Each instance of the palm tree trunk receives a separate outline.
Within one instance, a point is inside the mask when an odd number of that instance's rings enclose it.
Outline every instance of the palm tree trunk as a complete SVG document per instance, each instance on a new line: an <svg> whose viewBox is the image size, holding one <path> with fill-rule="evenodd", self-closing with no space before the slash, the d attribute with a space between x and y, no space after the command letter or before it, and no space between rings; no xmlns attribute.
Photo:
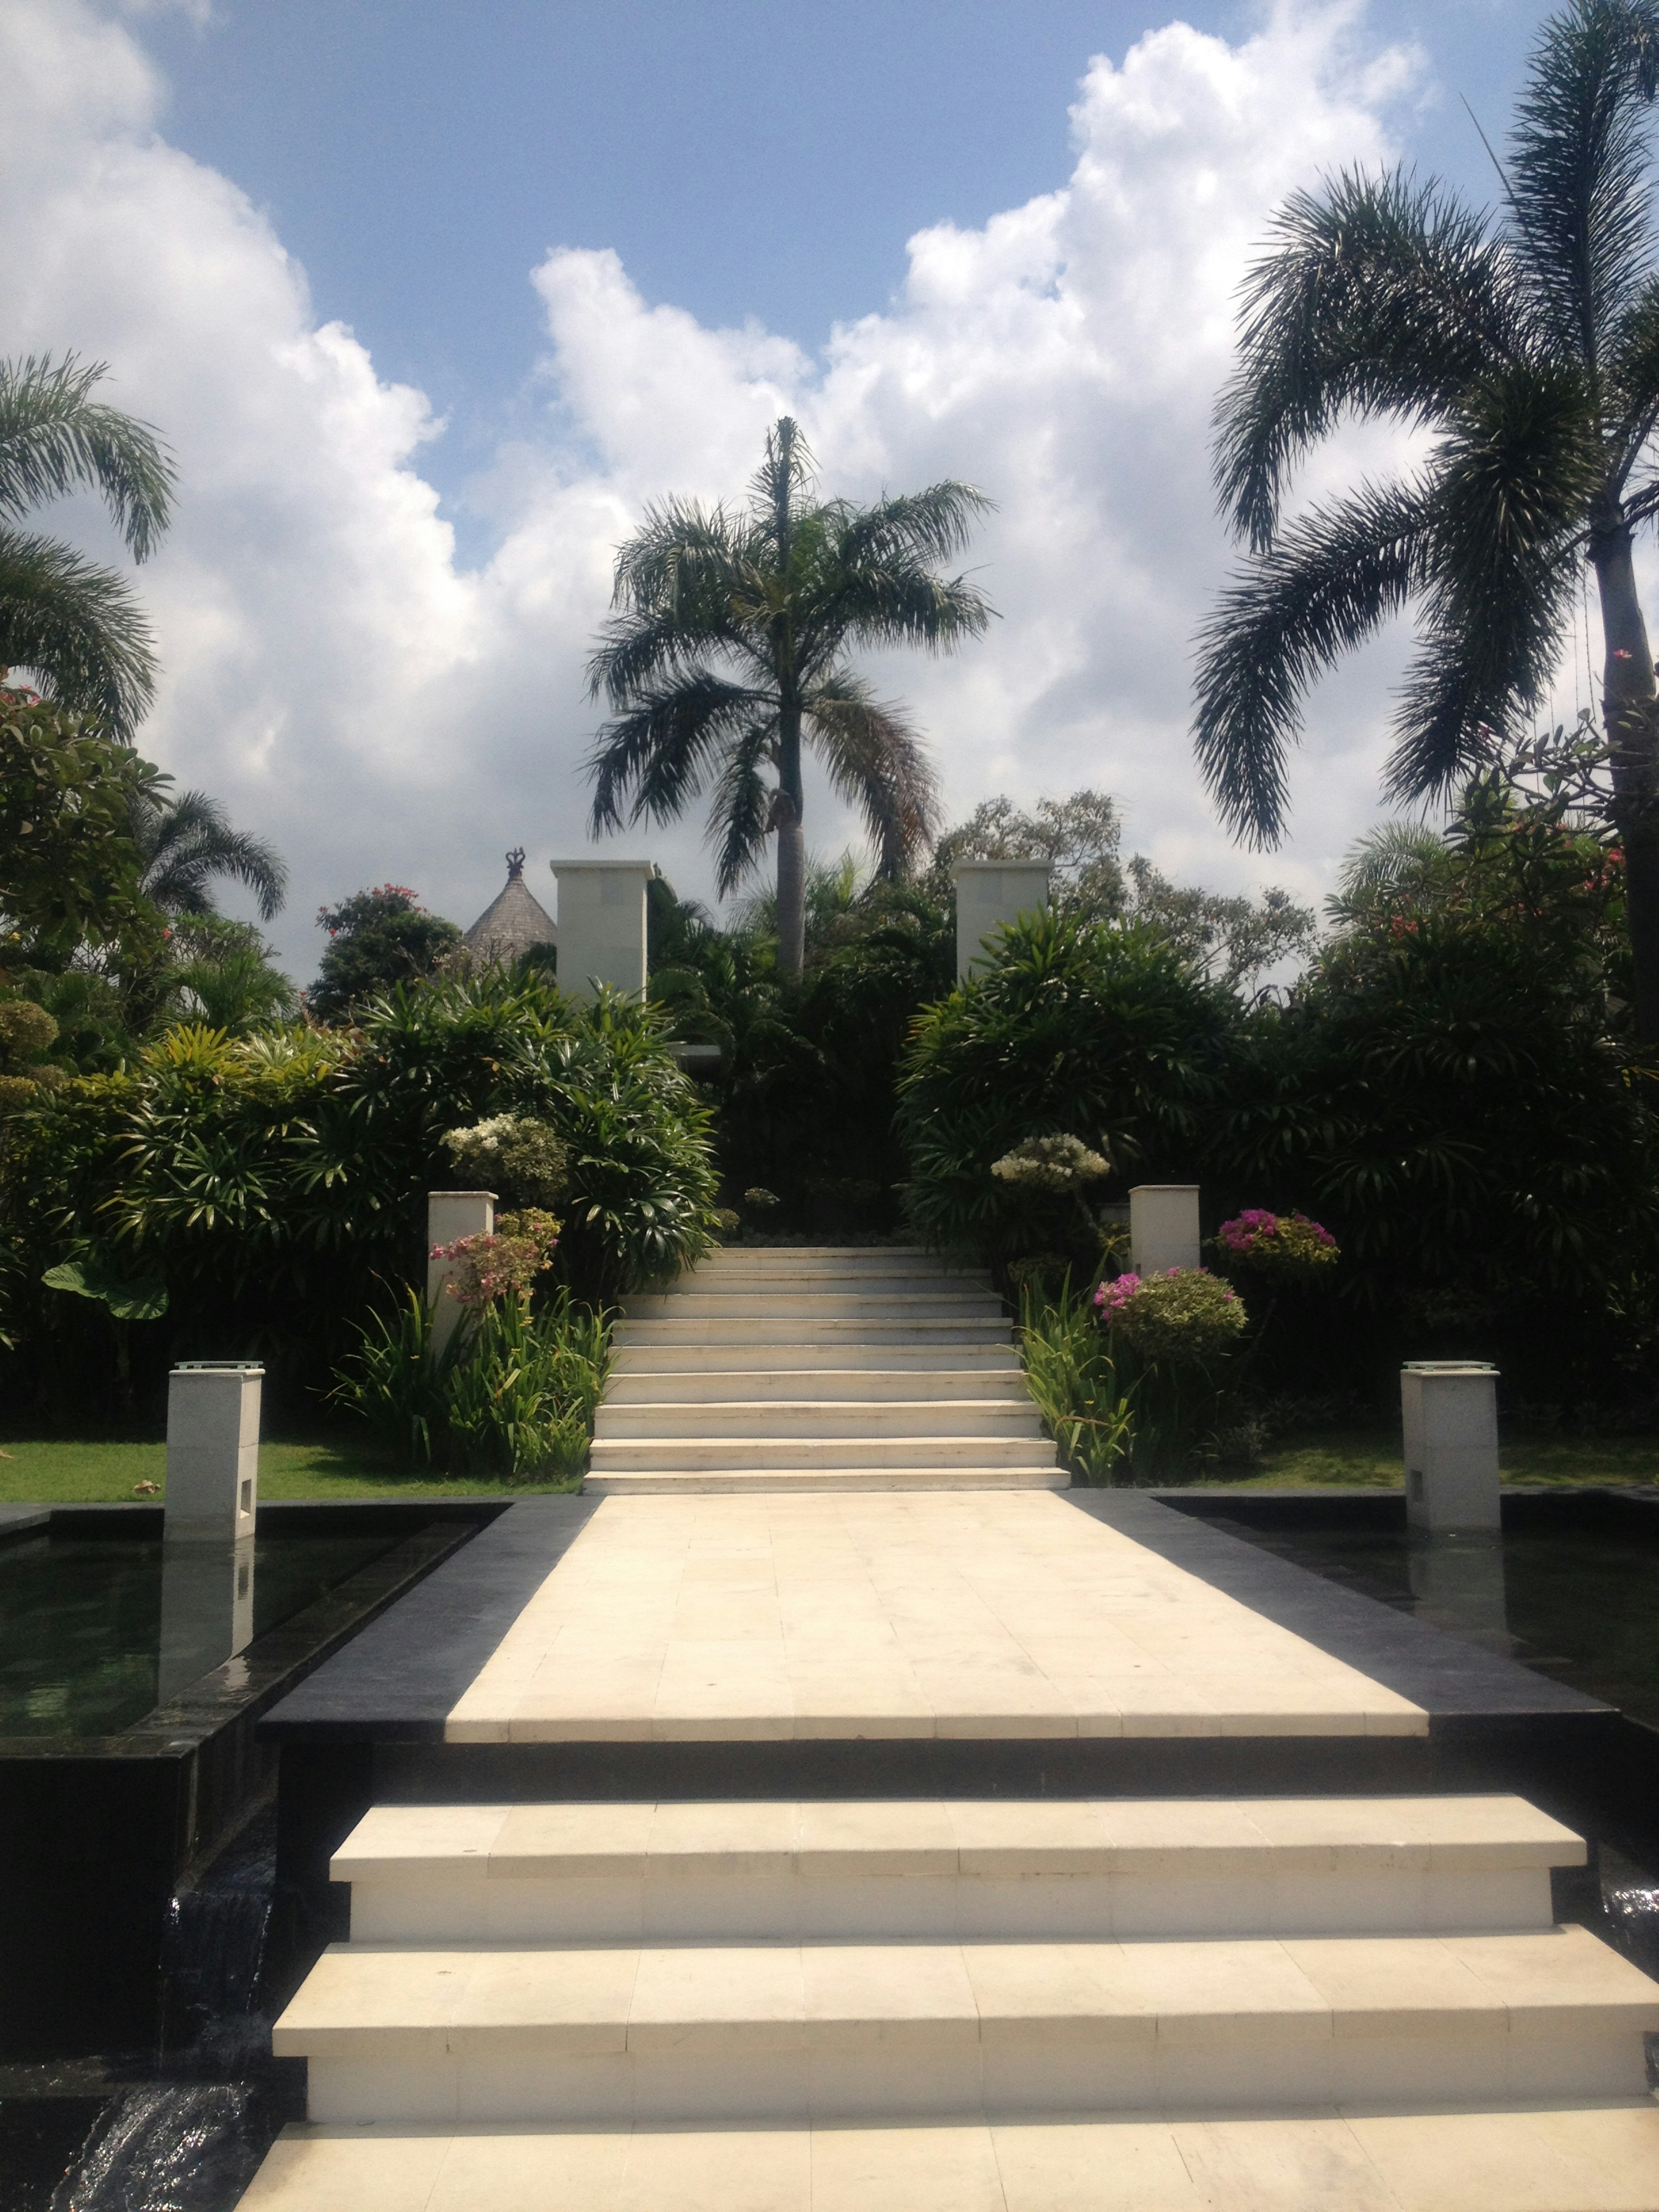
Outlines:
<svg viewBox="0 0 1659 2212"><path fill-rule="evenodd" d="M1616 814L1625 854L1626 906L1632 957L1636 1025L1643 1042L1659 1042L1659 684L1635 584L1631 530L1622 523L1596 535L1592 551L1597 578L1605 646L1603 714L1610 748Z"/></svg>
<svg viewBox="0 0 1659 2212"><path fill-rule="evenodd" d="M805 903L805 848L803 819L799 716L787 710L781 718L778 789L772 811L777 837L778 970L785 982L799 983L804 967Z"/></svg>

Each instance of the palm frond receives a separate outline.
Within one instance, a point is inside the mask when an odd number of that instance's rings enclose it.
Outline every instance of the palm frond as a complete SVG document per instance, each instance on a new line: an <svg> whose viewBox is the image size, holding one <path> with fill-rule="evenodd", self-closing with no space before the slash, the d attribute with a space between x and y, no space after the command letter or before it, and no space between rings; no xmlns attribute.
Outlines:
<svg viewBox="0 0 1659 2212"><path fill-rule="evenodd" d="M914 726L897 707L877 702L866 684L844 670L813 693L806 706L807 730L837 793L858 807L876 850L878 874L892 880L905 877L937 834L942 821L937 774Z"/></svg>
<svg viewBox="0 0 1659 2212"><path fill-rule="evenodd" d="M41 690L63 706L94 715L116 736L129 743L154 695L155 665L149 629L125 580L53 540L0 527L0 665L28 670L39 678Z"/></svg>
<svg viewBox="0 0 1659 2212"><path fill-rule="evenodd" d="M773 762L777 742L776 716L751 725L729 750L721 764L708 815L708 837L714 851L716 890L721 898L730 896L763 860L775 788L763 779L760 769Z"/></svg>
<svg viewBox="0 0 1659 2212"><path fill-rule="evenodd" d="M1659 50L1659 12L1649 0L1576 0L1542 25L1510 135L1507 175L1509 204L1520 255L1556 344L1596 373L1616 349L1617 335L1651 270L1648 136Z"/></svg>
<svg viewBox="0 0 1659 2212"><path fill-rule="evenodd" d="M677 681L636 694L635 705L602 727L588 759L587 773L595 787L590 824L595 836L647 818L660 823L673 820L703 788L725 749L739 741L754 725L774 714L774 703L765 694L726 682L705 669L694 669Z"/></svg>
<svg viewBox="0 0 1659 2212"><path fill-rule="evenodd" d="M787 532L794 514L816 479L815 459L797 421L782 416L769 428L763 462L750 483L750 501L755 526L775 552Z"/></svg>
<svg viewBox="0 0 1659 2212"><path fill-rule="evenodd" d="M1419 583L1434 509L1422 486L1364 486L1347 501L1313 510L1283 532L1273 550L1234 580L1200 634L1195 743L1201 773L1224 817L1237 835L1259 846L1272 845L1282 836L1288 797L1285 753L1297 734L1302 697L1316 678L1404 605Z"/></svg>
<svg viewBox="0 0 1659 2212"><path fill-rule="evenodd" d="M88 397L108 372L106 363L83 363L71 353L57 361L47 356L0 362L0 517L16 520L45 501L89 488L103 497L135 559L143 562L168 524L175 475L171 459L150 427Z"/></svg>
<svg viewBox="0 0 1659 2212"><path fill-rule="evenodd" d="M940 577L920 561L895 556L884 565L837 562L818 593L802 609L798 629L798 657L804 673L817 674L833 665L848 643L876 647L908 646L935 653L951 650L962 641L983 635L995 612L984 592L964 577Z"/></svg>
<svg viewBox="0 0 1659 2212"><path fill-rule="evenodd" d="M1605 407L1611 453L1610 477L1613 488L1620 492L1659 421L1659 276L1650 276L1630 302L1605 367Z"/></svg>
<svg viewBox="0 0 1659 2212"><path fill-rule="evenodd" d="M972 485L955 480L944 480L912 495L884 495L868 508L860 508L847 501L832 501L824 511L834 535L839 560L848 568L867 564L878 569L896 562L906 563L942 562L966 550L975 522L995 509L995 502Z"/></svg>
<svg viewBox="0 0 1659 2212"><path fill-rule="evenodd" d="M284 902L288 883L287 866L270 842L233 828L222 804L204 793L191 790L156 801L142 801L133 809L135 839L146 860L142 887L152 903L169 912L207 915L217 912L210 886L216 878L240 881L254 893L262 920L272 921Z"/></svg>
<svg viewBox="0 0 1659 2212"><path fill-rule="evenodd" d="M1467 210L1438 185L1397 173L1377 179L1345 172L1321 195L1293 193L1274 223L1268 248L1249 272L1243 291L1239 367L1218 403L1214 453L1218 495L1237 532L1258 553L1272 547L1286 483L1296 461L1348 414L1397 416L1408 423L1437 422L1471 374L1529 347L1525 313L1504 249L1489 235L1485 218Z"/></svg>

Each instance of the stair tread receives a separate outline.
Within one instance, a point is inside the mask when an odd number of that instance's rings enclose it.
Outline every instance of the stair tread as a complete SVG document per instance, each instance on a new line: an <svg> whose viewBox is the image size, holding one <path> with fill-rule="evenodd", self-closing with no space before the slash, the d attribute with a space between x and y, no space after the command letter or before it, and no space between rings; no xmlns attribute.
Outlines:
<svg viewBox="0 0 1659 2212"><path fill-rule="evenodd" d="M1407 2034L1534 2036L1564 2027L1606 2035L1659 2032L1659 1984L1583 1929L1568 1926L1544 1933L1028 1942L730 1942L533 1947L337 1945L327 1949L275 2027L276 2056L349 2055L367 2036L383 2057L403 2046L429 2052L434 2031L453 2056L458 2039L502 2034L567 2051L732 2047L763 2031L772 2049L827 2047L849 2034L878 2039L901 2021L908 2035L980 2041L1067 2030L1098 2039L1232 2041L1277 2033L1300 2040Z"/></svg>
<svg viewBox="0 0 1659 2212"><path fill-rule="evenodd" d="M760 1801L375 1806L335 1852L331 1878L353 1881L437 1866L505 1877L605 1873L692 1872L750 1879L789 1873L1176 1873L1273 1860L1289 1868L1567 1866L1585 1863L1586 1845L1574 1832L1516 1796L1375 1799Z"/></svg>
<svg viewBox="0 0 1659 2212"><path fill-rule="evenodd" d="M1478 2105L1443 2110L1326 2106L1293 2115L1072 2116L721 2127L705 2122L656 2125L507 2127L495 2123L288 2124L242 2200L243 2212L306 2212L348 2204L356 2212L485 2212L507 2204L553 2212L703 2212L712 2204L767 2207L767 2212L917 2212L994 2205L1015 2212L1205 2212L1247 2203L1266 2212L1638 2212L1654 2206L1659 2160L1659 2107L1649 2098Z"/></svg>

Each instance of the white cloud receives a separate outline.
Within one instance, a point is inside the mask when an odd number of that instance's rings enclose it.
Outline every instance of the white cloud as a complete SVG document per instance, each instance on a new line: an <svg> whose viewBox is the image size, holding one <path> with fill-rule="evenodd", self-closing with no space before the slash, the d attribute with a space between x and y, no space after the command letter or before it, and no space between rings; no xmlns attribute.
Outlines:
<svg viewBox="0 0 1659 2212"><path fill-rule="evenodd" d="M642 301L614 253L556 250L532 276L548 317L545 434L502 454L480 489L501 535L486 566L463 573L420 459L437 425L420 392L383 383L349 329L314 323L303 274L236 186L157 136L161 87L130 33L76 0L14 0L0 21L9 122L0 155L0 261L7 352L71 347L113 364L112 398L165 428L183 482L177 526L139 580L158 630L167 676L146 749L278 841L297 878L283 939L302 973L314 957L311 908L373 879L400 878L465 922L498 888L501 849L522 838L537 860L582 842L580 762L593 730L580 667L607 599L611 551L646 500L672 489L720 497L742 489L768 422L786 406L802 416L832 487L859 495L957 474L979 482L1000 505L974 555L1004 619L955 661L892 661L878 680L912 702L939 744L953 812L1000 787L1029 796L1093 781L1125 796L1134 841L1167 866L1219 884L1279 878L1312 890L1374 808L1389 647L1324 687L1297 775L1296 842L1265 865L1237 853L1214 823L1189 762L1189 639L1228 557L1206 479L1207 413L1230 354L1234 288L1273 204L1328 167L1390 158L1385 118L1412 79L1412 58L1358 45L1350 11L1281 12L1236 48L1176 22L1087 70L1073 113L1077 164L1065 185L973 231L942 225L911 240L908 282L889 308L836 331L821 362L761 327L710 331L674 305ZM629 836L692 890L706 880L695 826ZM833 850L846 823L820 800L810 834Z"/></svg>

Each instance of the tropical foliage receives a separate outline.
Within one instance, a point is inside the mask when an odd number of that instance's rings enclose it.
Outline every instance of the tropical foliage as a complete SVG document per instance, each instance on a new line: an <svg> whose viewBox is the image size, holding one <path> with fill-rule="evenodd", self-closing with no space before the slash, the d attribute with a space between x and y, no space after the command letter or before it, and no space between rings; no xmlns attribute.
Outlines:
<svg viewBox="0 0 1659 2212"><path fill-rule="evenodd" d="M171 461L151 428L92 397L107 369L68 356L0 362L0 681L9 669L27 668L58 708L93 716L113 738L130 742L153 696L155 669L149 633L126 581L57 540L15 527L33 508L79 489L100 495L135 561L145 559L168 524L174 478Z"/></svg>
<svg viewBox="0 0 1659 2212"><path fill-rule="evenodd" d="M377 996L433 975L460 945L462 933L455 924L424 910L410 888L388 884L356 893L336 907L320 908L317 921L329 937L317 980L307 994L307 1010L315 1020L327 1024L350 1020L359 1006Z"/></svg>
<svg viewBox="0 0 1659 2212"><path fill-rule="evenodd" d="M549 985L489 975L404 990L362 1008L354 1030L279 1030L235 1040L198 1026L171 1030L123 1073L69 1081L0 1124L0 1320L18 1350L8 1387L61 1404L97 1401L102 1352L67 1307L44 1305L37 1286L45 1268L95 1249L167 1281L171 1304L147 1354L152 1376L170 1353L264 1358L276 1404L302 1405L306 1389L323 1384L370 1309L389 1311L424 1271L424 1193L451 1182L444 1133L503 1114L547 1124L565 1150L568 1176L554 1278L592 1306L696 1258L709 1243L714 1190L708 1114L665 1048L658 1016L617 999L573 1006Z"/></svg>
<svg viewBox="0 0 1659 2212"><path fill-rule="evenodd" d="M1269 844L1282 834L1288 799L1285 759L1310 684L1401 609L1417 611L1419 653L1400 699L1388 785L1397 799L1446 795L1528 737L1560 659L1588 566L1596 580L1605 647L1603 690L1619 821L1627 866L1638 1031L1659 1039L1659 699L1634 568L1635 534L1659 507L1650 463L1659 409L1659 305L1649 131L1659 65L1659 11L1647 0L1576 0L1540 28L1504 163L1504 213L1497 223L1431 180L1351 174L1289 200L1246 289L1238 370L1219 407L1216 477L1232 525L1255 557L1218 605L1202 639L1197 727L1198 757L1224 814L1243 836ZM1389 416L1428 434L1426 456L1411 472L1283 519L1282 502L1294 468L1343 418Z"/></svg>
<svg viewBox="0 0 1659 2212"><path fill-rule="evenodd" d="M978 586L938 567L960 552L988 501L952 480L860 507L843 500L814 503L812 459L795 422L785 416L773 427L744 510L673 499L653 509L617 557L613 615L590 662L591 693L612 708L591 757L595 834L642 820L671 822L712 787L708 830L721 896L732 891L759 863L768 836L777 835L777 967L786 981L799 980L805 952L804 750L816 753L835 789L863 814L882 875L896 879L909 872L937 826L934 775L915 730L900 708L880 702L846 658L853 648L916 645L938 652L983 632L992 611Z"/></svg>

